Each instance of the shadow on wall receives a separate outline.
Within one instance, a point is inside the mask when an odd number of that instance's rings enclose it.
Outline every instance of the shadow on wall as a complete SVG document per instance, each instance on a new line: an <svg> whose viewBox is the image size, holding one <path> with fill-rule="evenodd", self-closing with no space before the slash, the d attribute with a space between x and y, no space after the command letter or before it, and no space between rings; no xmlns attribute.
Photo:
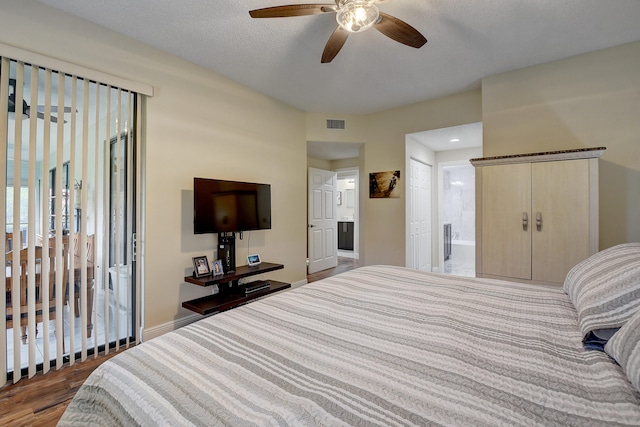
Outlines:
<svg viewBox="0 0 640 427"><path fill-rule="evenodd" d="M635 170L601 159L599 166L599 250L605 249L623 243L640 241L640 201L640 170Z"/></svg>

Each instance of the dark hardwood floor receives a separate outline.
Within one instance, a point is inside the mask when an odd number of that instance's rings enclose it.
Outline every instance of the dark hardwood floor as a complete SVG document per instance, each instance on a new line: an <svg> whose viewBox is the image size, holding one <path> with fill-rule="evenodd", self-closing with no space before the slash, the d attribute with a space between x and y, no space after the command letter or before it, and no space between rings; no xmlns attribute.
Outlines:
<svg viewBox="0 0 640 427"><path fill-rule="evenodd" d="M72 367L67 364L57 371L52 370L45 375L39 373L30 379L22 379L16 384L11 384L0 388L0 426L55 426L78 389L93 370L105 361L117 354L114 350L106 356L102 354L95 360L92 355L83 362L76 362Z"/></svg>
<svg viewBox="0 0 640 427"><path fill-rule="evenodd" d="M55 426L78 389L93 370L105 361L117 354L115 351L111 351L107 356L101 355L96 359L90 357L85 362L75 363L73 367L66 365L58 371L50 371L47 375L38 374L30 379L23 379L16 384L6 385L0 389L0 425L5 426ZM358 267L358 260L344 257L338 257L338 266L306 276L309 283L347 271Z"/></svg>
<svg viewBox="0 0 640 427"><path fill-rule="evenodd" d="M354 269L358 267L358 260L353 258L342 257L338 257L338 264L336 267L325 270L311 274L307 275L307 282L309 283L328 277L347 271Z"/></svg>

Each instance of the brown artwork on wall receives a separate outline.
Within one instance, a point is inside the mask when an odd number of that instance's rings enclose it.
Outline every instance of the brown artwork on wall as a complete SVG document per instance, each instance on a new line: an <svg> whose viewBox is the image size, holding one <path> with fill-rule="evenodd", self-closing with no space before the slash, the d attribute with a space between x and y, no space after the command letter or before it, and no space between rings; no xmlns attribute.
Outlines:
<svg viewBox="0 0 640 427"><path fill-rule="evenodd" d="M400 198L400 192L399 186L400 176L400 170L390 171L370 173L369 184L369 198Z"/></svg>

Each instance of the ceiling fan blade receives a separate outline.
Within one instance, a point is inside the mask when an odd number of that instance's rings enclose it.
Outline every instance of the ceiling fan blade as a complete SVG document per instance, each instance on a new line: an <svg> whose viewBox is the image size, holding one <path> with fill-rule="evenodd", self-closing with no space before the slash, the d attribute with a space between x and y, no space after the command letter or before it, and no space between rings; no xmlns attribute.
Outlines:
<svg viewBox="0 0 640 427"><path fill-rule="evenodd" d="M399 19L381 12L379 14L380 17L378 21L374 26L376 29L388 37L398 42L414 48L419 48L425 44L427 40L423 35L414 28L405 22Z"/></svg>
<svg viewBox="0 0 640 427"><path fill-rule="evenodd" d="M336 12L337 6L330 4L296 4L292 5L288 5L271 7L253 10L249 12L249 13L252 18L264 18L287 17L312 15L332 12Z"/></svg>
<svg viewBox="0 0 640 427"><path fill-rule="evenodd" d="M332 61L339 52L345 43L350 33L339 25L329 39L326 45L322 55L321 63L327 63Z"/></svg>

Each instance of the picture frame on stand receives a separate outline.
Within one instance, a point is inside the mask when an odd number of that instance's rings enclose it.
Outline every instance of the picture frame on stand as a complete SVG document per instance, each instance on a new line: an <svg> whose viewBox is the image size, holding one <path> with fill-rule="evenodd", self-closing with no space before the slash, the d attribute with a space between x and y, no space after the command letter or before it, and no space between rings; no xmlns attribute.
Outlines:
<svg viewBox="0 0 640 427"><path fill-rule="evenodd" d="M194 273L194 277L198 278L211 275L211 271L209 266L207 257L205 256L193 257Z"/></svg>

